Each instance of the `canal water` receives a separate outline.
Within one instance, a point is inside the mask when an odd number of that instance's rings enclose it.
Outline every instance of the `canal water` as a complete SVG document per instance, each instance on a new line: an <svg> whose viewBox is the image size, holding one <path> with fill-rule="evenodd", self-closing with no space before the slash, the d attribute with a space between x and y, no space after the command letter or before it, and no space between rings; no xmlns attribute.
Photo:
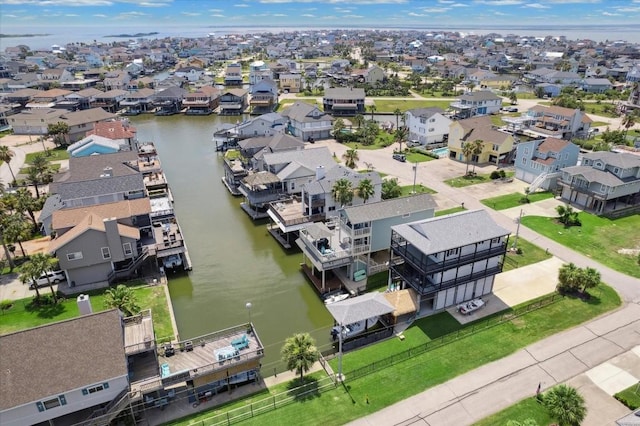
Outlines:
<svg viewBox="0 0 640 426"><path fill-rule="evenodd" d="M266 222L254 222L240 208L241 199L231 196L221 181L223 174L223 162L221 154L216 152L212 138L213 130L223 122L235 123L238 117L189 117L180 115L165 117L143 115L130 118L138 133L138 139L155 143L174 197L176 214L186 239L193 268L188 275L169 276L169 287L180 339L184 340L247 322L251 319L265 348L262 373L266 376L287 370L280 360L280 351L285 339L296 332L309 332L315 339L320 350L331 348L330 330L333 321L325 306L301 271L302 255L299 250L286 251L267 233ZM246 303L251 302L251 308L247 310Z"/></svg>

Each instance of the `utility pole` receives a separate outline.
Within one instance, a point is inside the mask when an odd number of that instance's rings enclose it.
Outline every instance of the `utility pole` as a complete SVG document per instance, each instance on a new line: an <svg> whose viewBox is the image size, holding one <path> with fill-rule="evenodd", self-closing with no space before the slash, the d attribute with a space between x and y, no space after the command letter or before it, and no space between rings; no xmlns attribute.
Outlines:
<svg viewBox="0 0 640 426"><path fill-rule="evenodd" d="M513 246L512 246L514 250L517 250L517 247L519 232L521 221L523 214L524 213L522 209L521 208L519 216L516 220L517 225L516 232L516 233Z"/></svg>
<svg viewBox="0 0 640 426"><path fill-rule="evenodd" d="M413 166L414 175L413 184L413 189L412 194L415 194L416 192L416 186L417 168L418 163L414 163Z"/></svg>

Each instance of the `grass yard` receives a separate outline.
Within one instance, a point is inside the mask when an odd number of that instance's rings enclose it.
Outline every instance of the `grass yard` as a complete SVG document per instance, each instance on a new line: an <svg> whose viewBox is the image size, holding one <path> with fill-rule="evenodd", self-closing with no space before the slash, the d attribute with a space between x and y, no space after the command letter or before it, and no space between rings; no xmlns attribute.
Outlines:
<svg viewBox="0 0 640 426"><path fill-rule="evenodd" d="M473 369L506 356L527 345L595 317L620 305L620 300L611 287L602 286L602 290L594 291L598 296L585 303L577 299L565 298L542 309L528 313L509 322L498 325L425 353L416 355L405 361L356 380L349 381L349 371L370 364L375 361L405 351L409 348L456 330L461 326L447 312L420 320L404 332L404 341L394 338L345 355L343 364L347 379L345 385L323 393L318 393L278 409L245 421L249 425L280 424L315 425L320 424L333 425L342 424L374 412ZM337 370L337 359L331 361L332 369ZM192 420L174 424L193 424ZM216 414L222 411L216 408Z"/></svg>
<svg viewBox="0 0 640 426"><path fill-rule="evenodd" d="M629 408L633 410L640 408L640 382L614 395L614 397L620 401Z"/></svg>
<svg viewBox="0 0 640 426"><path fill-rule="evenodd" d="M601 121L594 121L590 124L590 128L600 127L609 125L609 123Z"/></svg>
<svg viewBox="0 0 640 426"><path fill-rule="evenodd" d="M57 164L49 164L49 168L54 172L58 172L61 167L61 165L56 163ZM28 167L24 167L19 170L18 174L23 175L27 175L29 171L29 167L31 166L26 166Z"/></svg>
<svg viewBox="0 0 640 426"><path fill-rule="evenodd" d="M405 151L404 152L407 162L416 163L426 162L430 161L435 160L434 158L413 149Z"/></svg>
<svg viewBox="0 0 640 426"><path fill-rule="evenodd" d="M522 254L518 254L515 252L508 251L503 267L504 272L546 260L552 257L548 252L526 240L519 236L517 244L517 247L522 250ZM509 239L513 245L513 237Z"/></svg>
<svg viewBox="0 0 640 426"><path fill-rule="evenodd" d="M474 175L469 175L461 176L443 181L450 186L455 188L459 188L473 185L482 183L491 182L490 174L478 174ZM514 176L514 171L506 171L506 177L510 178Z"/></svg>
<svg viewBox="0 0 640 426"><path fill-rule="evenodd" d="M526 419L534 419L539 426L553 424L554 419L550 417L547 410L534 396L523 400L505 409L474 424L474 426L483 426L506 425L511 420L520 422L522 424Z"/></svg>
<svg viewBox="0 0 640 426"><path fill-rule="evenodd" d="M421 194L423 193L434 194L438 192L436 191L420 184L416 184L415 189L415 193L417 194ZM400 196L403 197L413 195L414 186L412 185L407 185L405 186L401 186L402 192Z"/></svg>
<svg viewBox="0 0 640 426"><path fill-rule="evenodd" d="M617 251L624 249L636 249L640 247L640 215L635 215L613 220L582 212L579 216L583 226L566 228L553 218L534 216L523 216L522 224L551 239L598 261L609 267L625 274L640 278L640 268L637 263L637 255L622 254Z"/></svg>
<svg viewBox="0 0 640 426"><path fill-rule="evenodd" d="M507 194L500 196L480 200L481 203L495 210L502 210L527 204L520 201L525 197L525 193L513 193L511 194ZM536 192L528 195L529 202L532 203L554 197L553 193L549 192Z"/></svg>
<svg viewBox="0 0 640 426"><path fill-rule="evenodd" d="M50 323L78 317L80 315L75 297L71 297L55 305L35 307L31 304L33 298L27 298L15 301L13 307L0 313L0 334L5 334ZM141 309L152 309L152 315L154 323L154 329L157 339L174 335L163 286L139 286L134 288ZM104 290L88 292L94 313L105 310L104 301ZM51 293L48 288L42 288L40 291L43 296Z"/></svg>
<svg viewBox="0 0 640 426"><path fill-rule="evenodd" d="M56 148L52 150L47 150L46 154L42 151L31 153L26 154L25 159L25 163L30 164L33 160L35 156L41 154L45 154L45 158L49 161L55 161L66 160L70 158L69 154L66 150L66 148Z"/></svg>
<svg viewBox="0 0 640 426"><path fill-rule="evenodd" d="M452 101L444 100L417 100L395 99L379 99L373 98L376 108L376 113L393 113L396 109L400 109L403 113L410 109L419 108L439 107L445 110L449 107Z"/></svg>

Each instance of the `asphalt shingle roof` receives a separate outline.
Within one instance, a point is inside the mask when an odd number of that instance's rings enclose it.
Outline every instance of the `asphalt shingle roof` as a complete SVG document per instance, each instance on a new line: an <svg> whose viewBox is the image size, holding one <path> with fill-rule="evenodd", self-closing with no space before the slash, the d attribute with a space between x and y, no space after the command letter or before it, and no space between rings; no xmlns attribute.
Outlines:
<svg viewBox="0 0 640 426"><path fill-rule="evenodd" d="M359 223L410 214L436 208L437 204L430 194L420 194L414 196L391 199L373 203L366 203L361 205L345 208L344 212L352 223Z"/></svg>

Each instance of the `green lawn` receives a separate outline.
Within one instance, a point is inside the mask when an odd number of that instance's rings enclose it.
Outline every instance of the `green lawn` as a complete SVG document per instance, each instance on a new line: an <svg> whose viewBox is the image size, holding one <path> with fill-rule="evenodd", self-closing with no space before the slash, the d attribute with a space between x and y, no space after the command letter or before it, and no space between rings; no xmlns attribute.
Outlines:
<svg viewBox="0 0 640 426"><path fill-rule="evenodd" d="M513 193L511 194L507 194L500 196L480 200L481 203L495 210L502 210L527 204L520 201L525 197L525 193ZM528 195L529 203L532 203L554 197L553 193L549 192L536 192Z"/></svg>
<svg viewBox="0 0 640 426"><path fill-rule="evenodd" d="M548 252L524 239L519 236L517 243L517 247L521 249L522 253L518 254L515 252L508 251L506 259L503 267L503 271L508 271L549 259L553 256ZM510 237L510 243L514 244L514 237Z"/></svg>
<svg viewBox="0 0 640 426"><path fill-rule="evenodd" d="M452 102L451 101L445 100L417 100L395 99L379 99L373 98L377 113L391 113L398 109L405 113L408 109L421 108L438 107L446 110Z"/></svg>
<svg viewBox="0 0 640 426"><path fill-rule="evenodd" d="M61 165L59 164L49 164L50 169L54 171L54 172L58 172L61 167ZM24 174L24 175L28 174L29 168L31 166L27 166L27 167L20 168L18 174Z"/></svg>
<svg viewBox="0 0 640 426"><path fill-rule="evenodd" d="M548 425L554 422L554 419L550 417L546 409L534 396L523 400L505 409L474 424L474 426L485 426L506 425L509 420L522 422L528 419L534 419L539 426ZM533 383L532 386L538 386Z"/></svg>
<svg viewBox="0 0 640 426"><path fill-rule="evenodd" d="M35 307L31 304L33 298L27 298L15 301L13 307L0 313L0 335L76 317L80 315L75 297L73 296L55 305ZM152 309L152 315L157 339L174 335L163 286L139 286L134 288L141 309ZM94 313L105 310L104 301L104 290L88 292ZM40 290L42 295L51 294L47 287Z"/></svg>
<svg viewBox="0 0 640 426"><path fill-rule="evenodd" d="M416 184L415 189L415 193L418 194L425 193L434 194L438 192L436 191L420 184ZM408 185L406 186L401 186L402 191L401 196L401 197L408 196L413 194L414 186L412 185Z"/></svg>
<svg viewBox="0 0 640 426"><path fill-rule="evenodd" d="M430 161L435 160L434 158L427 155L418 151L413 150L405 151L404 152L407 162L416 163L426 162Z"/></svg>
<svg viewBox="0 0 640 426"><path fill-rule="evenodd" d="M66 160L70 158L69 154L66 150L66 148L56 148L52 150L47 150L45 157L48 161L55 161ZM30 153L26 154L25 163L30 164L33 160L36 155L46 153L43 151L37 151L39 152Z"/></svg>
<svg viewBox="0 0 640 426"><path fill-rule="evenodd" d="M245 424L259 425L268 424L326 425L343 424L379 410L480 366L507 356L527 345L593 318L620 305L620 299L610 287L602 285L588 302L570 298L564 298L546 307L494 326L424 353L414 355L401 362L355 380L349 380L349 372L388 357L395 357L411 348L463 328L447 312L418 320L404 332L405 340L394 338L344 355L343 368L347 378L345 385L292 403L276 410L245 421ZM337 372L337 358L330 361L333 369ZM175 424L193 424L192 418ZM215 414L226 412L216 407ZM463 327L469 328L476 326L472 323ZM202 414L199 419L207 418L207 414ZM214 415L214 411L209 411L208 416Z"/></svg>
<svg viewBox="0 0 640 426"><path fill-rule="evenodd" d="M491 182L490 174L478 174L470 176L470 175L461 176L443 181L450 186L455 188L459 188L473 185L482 183ZM510 178L514 176L514 171L506 171L506 177Z"/></svg>
<svg viewBox="0 0 640 426"><path fill-rule="evenodd" d="M590 125L591 128L600 127L609 125L609 123L601 121L593 121Z"/></svg>
<svg viewBox="0 0 640 426"><path fill-rule="evenodd" d="M623 249L632 249L640 247L640 215L635 215L613 220L582 212L579 216L583 226L566 228L553 218L534 216L523 216L522 224L551 239L598 261L609 267L625 274L640 278L640 268L637 263L637 256L621 254L617 251Z"/></svg>
<svg viewBox="0 0 640 426"><path fill-rule="evenodd" d="M633 410L640 408L640 382L639 384L635 384L628 388L614 395L616 398L629 408Z"/></svg>

